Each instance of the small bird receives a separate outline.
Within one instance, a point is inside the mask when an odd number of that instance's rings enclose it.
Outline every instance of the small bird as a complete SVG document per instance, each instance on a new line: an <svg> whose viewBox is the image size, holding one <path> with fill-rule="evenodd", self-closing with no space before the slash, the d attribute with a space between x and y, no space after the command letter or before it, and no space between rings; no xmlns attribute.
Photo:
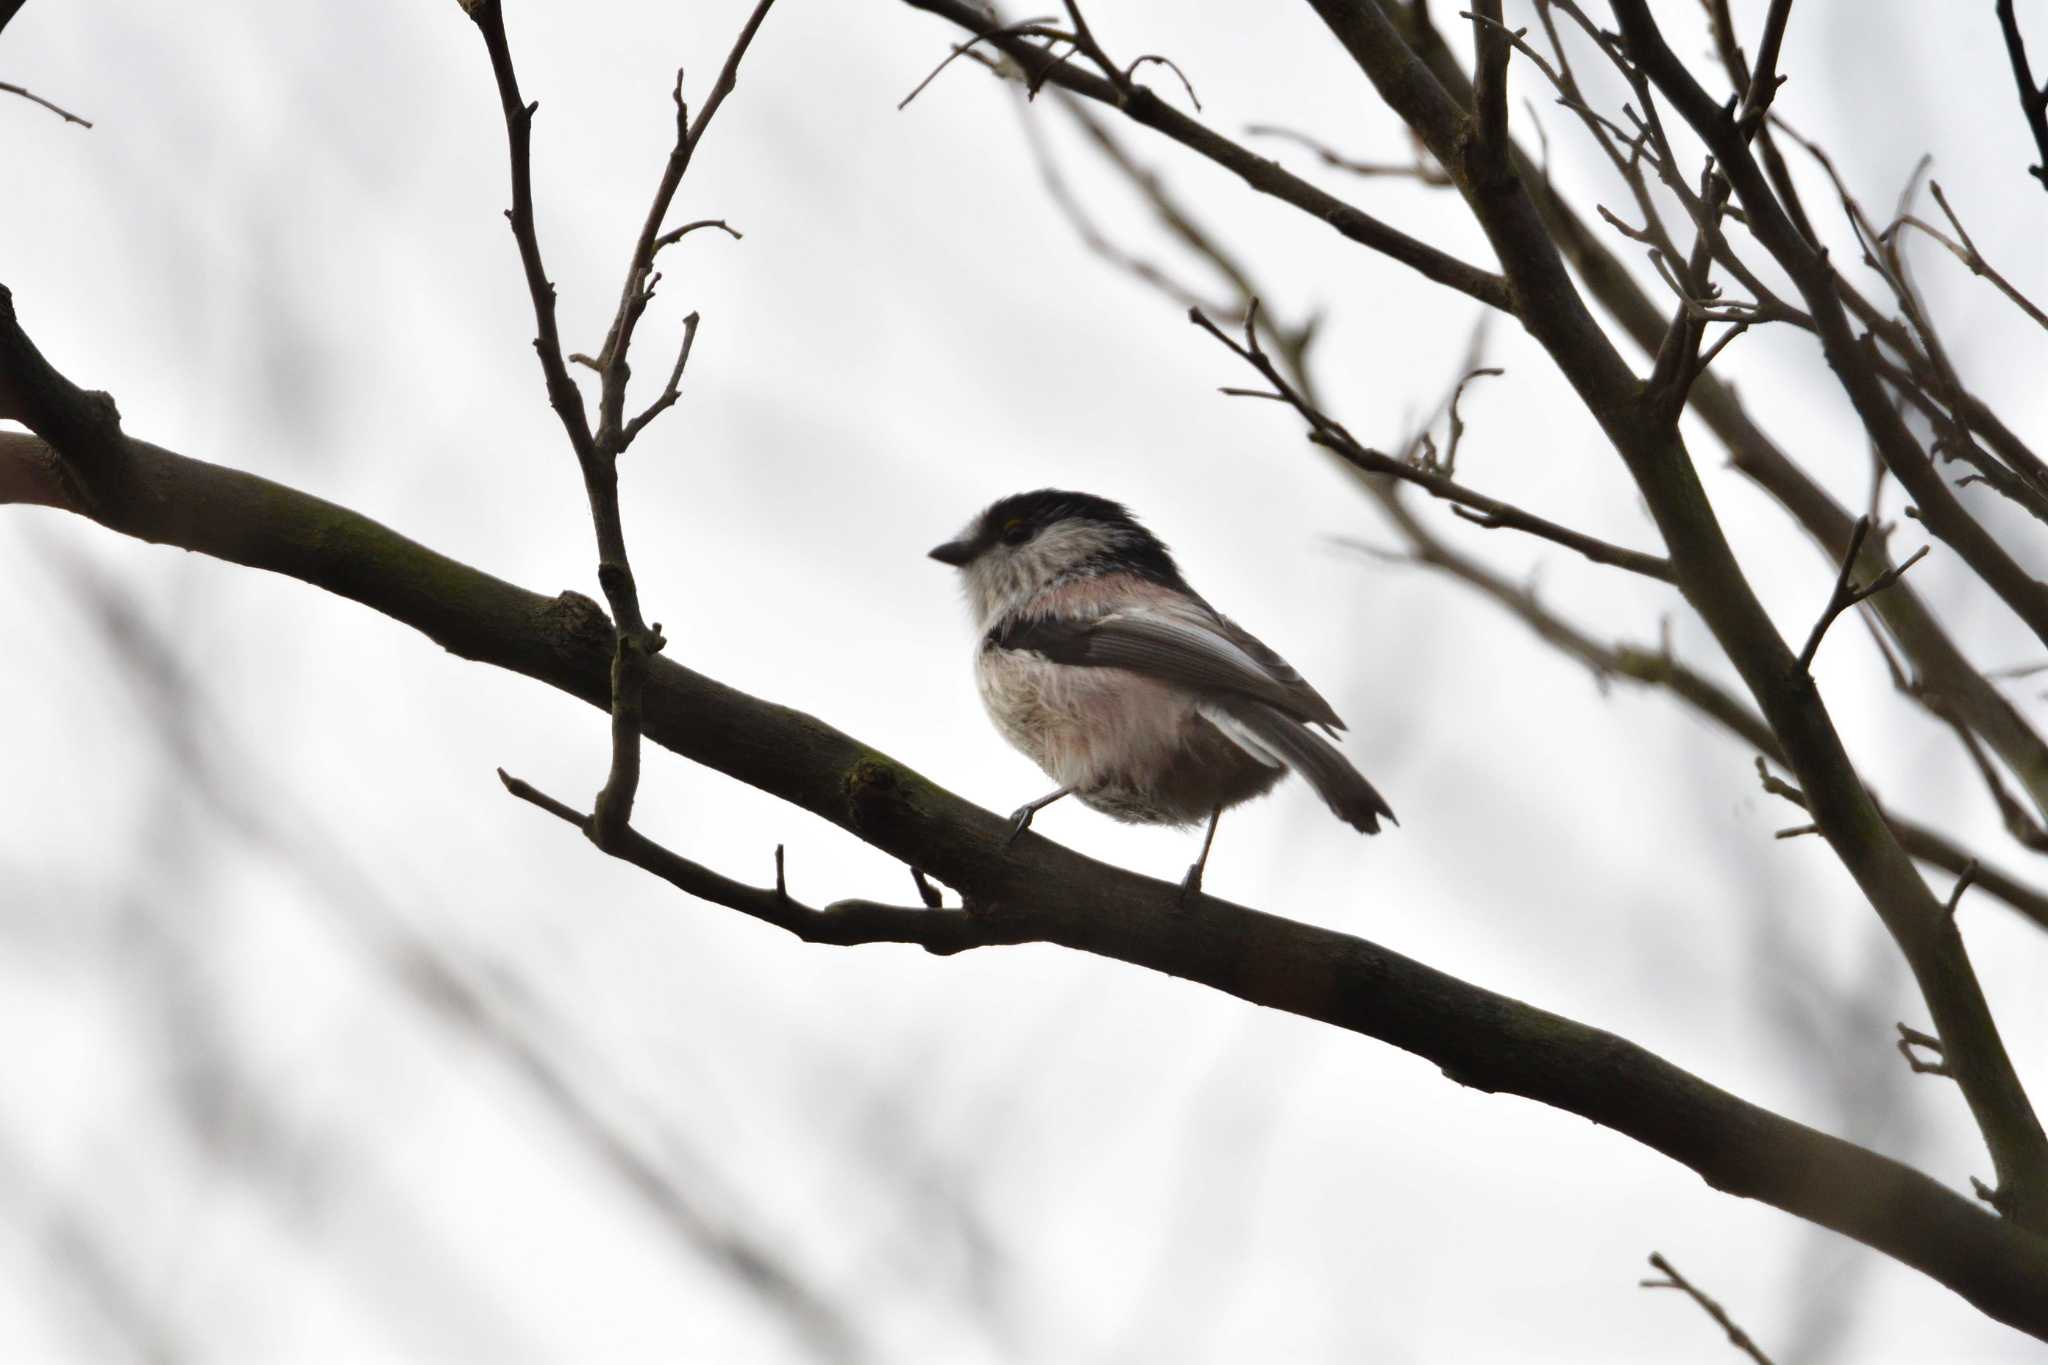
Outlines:
<svg viewBox="0 0 2048 1365"><path fill-rule="evenodd" d="M1268 792L1289 769L1305 777L1337 816L1363 833L1377 833L1380 817L1395 818L1383 798L1320 733L1344 728L1330 705L1273 650L1211 607L1183 578L1167 547L1117 502L1085 493L1047 489L1005 497L985 509L958 537L929 551L930 557L960 570L980 635L976 666L980 695L997 730L1060 785L1013 813L1010 840L1020 837L1039 810L1068 795L1120 821L1185 827L1208 820L1202 851L1182 882L1182 900L1197 896L1221 811Z"/></svg>

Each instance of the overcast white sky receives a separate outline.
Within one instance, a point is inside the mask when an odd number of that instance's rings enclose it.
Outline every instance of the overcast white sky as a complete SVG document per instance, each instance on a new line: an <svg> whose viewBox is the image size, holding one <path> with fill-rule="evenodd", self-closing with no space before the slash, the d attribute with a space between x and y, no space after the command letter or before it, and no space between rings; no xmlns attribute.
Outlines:
<svg viewBox="0 0 2048 1365"><path fill-rule="evenodd" d="M1042 947L933 959L913 949L816 949L673 893L500 792L494 767L580 797L603 780L604 717L527 681L464 663L350 602L40 511L9 510L0 538L0 1355L9 1359L1402 1360L1726 1361L1730 1347L1690 1304L1634 1288L1654 1248L1711 1291L1782 1361L2024 1360L2033 1346L1906 1268L1763 1206L1730 1200L1650 1151L1554 1110L1463 1090L1399 1051L1119 965ZM953 33L892 0L780 0L686 183L677 214L729 218L745 241L700 233L670 255L637 368L652 380L683 311L704 315L683 401L627 457L625 511L644 602L689 667L826 719L996 810L1045 786L981 717L954 583L922 554L995 495L1053 483L1124 498L1174 545L1192 581L1299 665L1352 724L1346 747L1404 822L1364 841L1295 784L1224 823L1207 883L1215 894L1365 935L1455 974L1625 1035L1745 1097L1966 1184L1989 1168L1954 1089L1898 1065L1892 1021L1926 1022L1876 921L1817 842L1772 840L1791 812L1757 792L1749 753L1657 696L1611 693L1450 581L1339 549L1336 537L1395 542L1277 408L1216 395L1246 377L1171 304L1090 256L1042 192L1009 90L963 62L897 113ZM36 1L0 37L0 73L94 119L91 132L0 99L0 276L41 349L76 381L115 393L131 433L312 490L530 589L596 591L584 499L528 346L532 323L508 232L502 126L481 43L454 3L104 7ZM1796 9L1779 108L1885 207L1923 149L1985 252L2036 298L2048 290L2038 193L1989 7L1809 0ZM701 97L747 4L511 5L511 36L536 123L539 219L570 345L594 350L667 144L674 68ZM1360 436L1392 443L1456 372L1475 308L1142 137L1134 143L1255 262L1282 310L1327 309L1318 377ZM1112 51L1168 51L1189 72L1213 127L1291 124L1377 160L1406 156L1404 138L1303 7L1145 2L1094 16ZM1496 325L1459 466L1471 483L1632 546L1656 541L1618 462L1532 347ZM801 897L908 896L904 870L823 822L652 749L639 816L648 833L732 876L768 881L777 842ZM1860 765L1886 798L2030 873L1947 734L1898 702L1861 627L1831 634L1819 677ZM1847 501L1863 500L1868 452L1807 341L1762 332L1720 362L1770 430ZM1672 593L1423 507L1456 543L1541 583L1546 599L1600 635L1648 642L1666 617L1682 658L1729 673ZM1950 262L1925 255L1920 274L1966 376L2025 434L2048 437L2041 336ZM1832 571L1698 432L1710 492L1785 630L1804 632ZM2048 1097L2043 938L1986 899L1965 931L2023 1074ZM2038 650L1936 553L1914 576L1985 665L2033 663ZM1194 843L1062 805L1038 828L1095 856L1177 878ZM1484 260L1454 200L1402 182L1351 182L1274 150L1409 231ZM1100 221L1148 255L1172 256L1045 105L1036 109ZM1561 184L1619 206L1579 131L1530 87ZM1670 5L1675 46L1704 57L1704 24Z"/></svg>

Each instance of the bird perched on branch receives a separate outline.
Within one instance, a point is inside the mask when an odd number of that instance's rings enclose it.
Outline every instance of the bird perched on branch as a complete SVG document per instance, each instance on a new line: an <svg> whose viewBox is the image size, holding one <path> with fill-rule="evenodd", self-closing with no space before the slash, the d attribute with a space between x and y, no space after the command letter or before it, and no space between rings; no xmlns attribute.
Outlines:
<svg viewBox="0 0 2048 1365"><path fill-rule="evenodd" d="M969 604L981 633L976 668L980 694L997 730L1060 785L1014 812L1010 839L1021 837L1038 811L1067 795L1121 821L1184 826L1209 821L1201 852L1182 883L1183 900L1197 895L1221 811L1268 792L1290 769L1306 779L1339 818L1365 834L1394 816L1382 797L1314 726L1332 735L1343 725L1328 703L1274 651L1208 605L1184 580L1166 546L1118 503L1085 493L1049 489L1013 495L988 506L957 538L930 550L930 557L961 570Z"/></svg>

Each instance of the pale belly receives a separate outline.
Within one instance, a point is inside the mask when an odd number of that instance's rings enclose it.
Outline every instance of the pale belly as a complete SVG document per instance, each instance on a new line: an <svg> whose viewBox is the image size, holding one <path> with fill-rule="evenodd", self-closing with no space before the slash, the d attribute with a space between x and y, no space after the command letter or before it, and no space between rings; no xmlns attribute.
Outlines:
<svg viewBox="0 0 2048 1365"><path fill-rule="evenodd" d="M999 732L1061 786L1070 786L1085 804L1121 820L1185 825L1268 790L1284 772L1255 760L1200 715L1192 698L1166 685L1129 670L1058 665L1030 652L986 649L977 658L977 680L983 702Z"/></svg>

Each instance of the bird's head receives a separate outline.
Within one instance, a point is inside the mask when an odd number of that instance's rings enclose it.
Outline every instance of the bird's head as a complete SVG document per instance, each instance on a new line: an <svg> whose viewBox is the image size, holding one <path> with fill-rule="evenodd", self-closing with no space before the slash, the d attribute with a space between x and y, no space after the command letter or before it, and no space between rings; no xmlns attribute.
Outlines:
<svg viewBox="0 0 2048 1365"><path fill-rule="evenodd" d="M984 628L1026 605L1037 594L1061 582L1113 573L1125 573L1185 591L1185 586L1166 546L1134 519L1123 505L1088 493L1046 489L1004 497L982 511L957 538L931 549L930 558L961 569L972 608Z"/></svg>

